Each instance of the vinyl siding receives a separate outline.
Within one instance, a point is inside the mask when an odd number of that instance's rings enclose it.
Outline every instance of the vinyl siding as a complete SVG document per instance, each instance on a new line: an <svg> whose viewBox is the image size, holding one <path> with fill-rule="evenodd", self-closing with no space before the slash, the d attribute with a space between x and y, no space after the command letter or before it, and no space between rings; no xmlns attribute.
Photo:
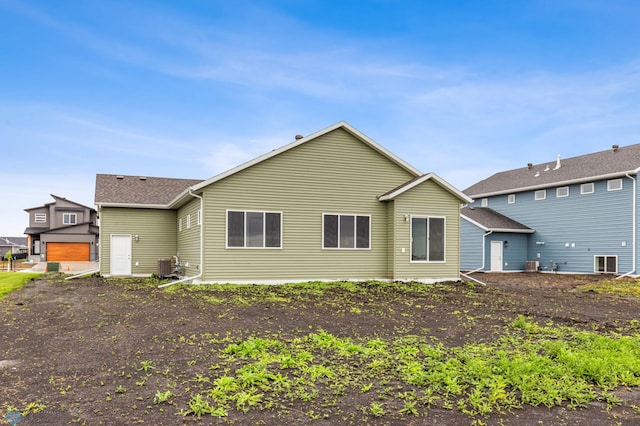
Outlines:
<svg viewBox="0 0 640 426"><path fill-rule="evenodd" d="M485 238L486 247L485 254L485 270L491 270L491 241L498 241L503 242L503 271L524 271L526 268L526 262L528 250L528 234L506 233L492 233ZM505 247L504 244L505 241L509 242Z"/></svg>
<svg viewBox="0 0 640 426"><path fill-rule="evenodd" d="M460 224L461 242L461 249L460 253L461 259L461 270L469 271L478 269L483 266L482 259L483 250L482 249L484 230L473 224L467 220L461 218Z"/></svg>
<svg viewBox="0 0 640 426"><path fill-rule="evenodd" d="M176 222L176 211L171 210L138 209L116 208L101 208L100 214L101 236L102 247L100 261L101 274L110 276L110 234L130 234L132 238L132 274L137 275L148 275L158 272L158 259L172 257L177 253L176 234L177 229ZM139 240L135 242L134 235L139 235ZM134 265L138 261L138 266Z"/></svg>
<svg viewBox="0 0 640 426"><path fill-rule="evenodd" d="M411 173L399 167L342 129L338 129L203 188L205 207L205 281L213 282L230 281L290 281L324 279L390 278L392 274L388 267L388 260L387 203L380 202L376 197L414 177ZM226 209L282 212L282 249L225 249ZM323 249L322 244L322 213L371 215L371 248L367 250L345 249Z"/></svg>
<svg viewBox="0 0 640 426"><path fill-rule="evenodd" d="M573 272L590 273L594 271L593 264L593 255L618 255L618 271L623 273L633 269L632 260L632 181L626 177L623 181L623 189L619 191L607 191L607 181L596 181L593 194L580 195L580 185L570 185L568 197L557 198L555 188L547 188L547 199L535 201L533 192L517 193L516 204L507 204L507 195L492 197L489 205L495 210L535 230L534 234L529 237L527 252L527 260L538 260L541 266L549 266L552 261L558 263L558 272Z"/></svg>
<svg viewBox="0 0 640 426"><path fill-rule="evenodd" d="M198 225L197 220L197 213L200 208L200 200L195 198L177 211L177 218L182 220L182 231L178 231L177 236L177 251L181 263L183 267L183 274L188 277L200 274L200 227L203 225ZM187 229L187 218L190 214L191 227Z"/></svg>
<svg viewBox="0 0 640 426"><path fill-rule="evenodd" d="M460 218L460 200L456 197L443 189L433 181L428 181L398 196L395 201L395 208L393 224L396 244L395 250L394 279L401 280L442 280L459 278L460 264L459 254L460 244L459 234ZM411 246L410 223L405 220L405 215L445 217L445 262L411 262Z"/></svg>

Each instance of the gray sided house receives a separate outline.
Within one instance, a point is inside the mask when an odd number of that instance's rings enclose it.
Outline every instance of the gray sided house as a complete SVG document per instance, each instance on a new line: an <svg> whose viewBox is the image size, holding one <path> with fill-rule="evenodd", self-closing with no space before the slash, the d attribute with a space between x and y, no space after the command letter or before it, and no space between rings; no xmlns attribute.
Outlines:
<svg viewBox="0 0 640 426"><path fill-rule="evenodd" d="M97 210L64 198L51 194L54 201L41 206L25 209L29 216L29 226L24 230L28 240L29 259L36 262L53 261L64 261L68 262L79 261L84 262L97 260L99 251L98 245L99 228L97 224Z"/></svg>
<svg viewBox="0 0 640 426"><path fill-rule="evenodd" d="M12 252L12 257L20 256L27 253L27 238L23 237L0 237L0 260L4 258L8 252Z"/></svg>
<svg viewBox="0 0 640 426"><path fill-rule="evenodd" d="M464 193L475 200L461 211L461 266L463 270L502 271L538 270L573 273L604 273L638 275L638 237L640 218L638 214L638 173L640 169L640 144L623 147L614 146L608 150L565 159L559 156L553 161L498 173L467 188Z"/></svg>
<svg viewBox="0 0 640 426"><path fill-rule="evenodd" d="M159 259L173 259L172 267L178 260L181 274L194 282L282 283L299 281L364 279L437 281L459 279L459 248L460 204L472 200L434 174L423 174L345 122L340 122L204 181L109 175L97 175L95 200L101 221L102 254L100 268L103 275L148 275L159 271Z"/></svg>

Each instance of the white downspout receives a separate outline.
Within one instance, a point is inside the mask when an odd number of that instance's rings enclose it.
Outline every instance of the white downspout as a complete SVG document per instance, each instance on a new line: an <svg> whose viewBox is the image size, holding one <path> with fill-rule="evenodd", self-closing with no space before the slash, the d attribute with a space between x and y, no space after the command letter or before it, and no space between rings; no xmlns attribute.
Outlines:
<svg viewBox="0 0 640 426"><path fill-rule="evenodd" d="M481 267L471 271L467 272L467 274L471 274L480 271L484 271L485 267L485 263L486 245L486 237L494 232L491 230L483 234L482 243L482 265Z"/></svg>
<svg viewBox="0 0 640 426"><path fill-rule="evenodd" d="M192 188L189 188L189 195L190 195L200 200L200 265L199 263L200 272L195 276L184 278L183 279L164 284L158 286L158 288L162 288L170 286L176 284L184 282L189 281L202 277L204 271L203 256L203 246L204 224L204 208L203 197L192 192Z"/></svg>
<svg viewBox="0 0 640 426"><path fill-rule="evenodd" d="M625 176L632 180L633 184L632 210L632 270L624 274L617 277L618 279L624 277L628 276L632 274L636 271L636 234L637 230L636 219L637 214L636 213L637 202L636 187L636 179L627 173ZM637 174L638 170L635 171Z"/></svg>

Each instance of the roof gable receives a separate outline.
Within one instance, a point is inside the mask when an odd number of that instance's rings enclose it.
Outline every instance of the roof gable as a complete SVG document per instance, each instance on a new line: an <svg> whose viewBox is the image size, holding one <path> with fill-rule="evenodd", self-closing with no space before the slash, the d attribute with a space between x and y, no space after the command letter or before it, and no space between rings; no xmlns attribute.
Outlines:
<svg viewBox="0 0 640 426"><path fill-rule="evenodd" d="M441 187L464 202L470 202L473 200L434 173L428 173L417 177L387 192L379 197L379 201L386 201L391 200L404 193L421 184L422 183L430 180L436 183Z"/></svg>
<svg viewBox="0 0 640 426"><path fill-rule="evenodd" d="M514 192L519 192L555 186L606 179L622 176L626 174L637 174L640 167L640 144L623 147L614 146L612 149L565 159L558 158L552 161L497 173L467 188L463 192L468 195L475 198Z"/></svg>

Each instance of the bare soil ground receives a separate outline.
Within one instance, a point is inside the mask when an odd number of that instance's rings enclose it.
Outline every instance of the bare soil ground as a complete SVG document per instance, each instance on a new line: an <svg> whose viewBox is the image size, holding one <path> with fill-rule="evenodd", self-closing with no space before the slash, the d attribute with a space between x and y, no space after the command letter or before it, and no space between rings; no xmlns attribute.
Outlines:
<svg viewBox="0 0 640 426"><path fill-rule="evenodd" d="M220 353L228 343L253 336L291 340L322 329L336 336L371 339L375 337L388 338L407 335L428 335L450 347L475 342L490 342L502 334L505 326L523 314L542 324L546 322L605 332L638 333L639 299L602 295L577 289L581 285L599 280L599 276L528 273L473 275L489 285L485 286L454 283L432 286L427 295L364 283L368 291L351 293L337 287L321 294L300 292L293 297L278 286L262 288L260 299L232 288L209 294L182 288L170 292L141 281L109 281L96 277L66 281L59 275L49 275L32 282L0 302L0 425L9 406L24 409L31 403L43 404L45 410L22 417L19 425L46 424L149 424L154 425L234 423L239 424L410 424L573 425L640 425L640 390L636 388L615 390L623 404L610 407L596 401L583 408L529 406L475 420L459 411L436 406L424 410L417 416L390 415L377 417L360 409L371 402L371 395L353 391L342 397L328 417L314 420L309 413L322 411L315 401L291 403L287 410L231 410L226 418L183 416L178 413L187 407L191 387L196 388L201 373L219 362ZM173 389L171 403L157 404L153 400L157 390ZM153 362L153 367L145 371L145 361Z"/></svg>

